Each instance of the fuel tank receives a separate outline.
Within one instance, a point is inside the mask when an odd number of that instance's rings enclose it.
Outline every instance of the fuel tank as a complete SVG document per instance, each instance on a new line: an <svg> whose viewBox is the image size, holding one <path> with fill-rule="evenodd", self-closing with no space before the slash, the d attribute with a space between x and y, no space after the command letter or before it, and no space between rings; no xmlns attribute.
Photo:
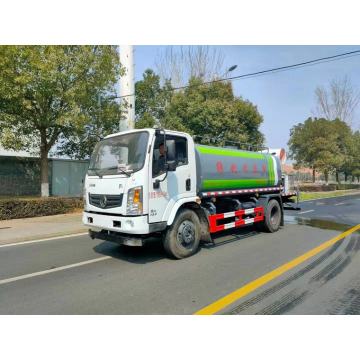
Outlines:
<svg viewBox="0 0 360 360"><path fill-rule="evenodd" d="M202 192L244 189L251 189L265 187L276 187L280 186L281 180L281 166L279 157L259 152L255 152L208 146L195 144L197 179L197 191Z"/></svg>

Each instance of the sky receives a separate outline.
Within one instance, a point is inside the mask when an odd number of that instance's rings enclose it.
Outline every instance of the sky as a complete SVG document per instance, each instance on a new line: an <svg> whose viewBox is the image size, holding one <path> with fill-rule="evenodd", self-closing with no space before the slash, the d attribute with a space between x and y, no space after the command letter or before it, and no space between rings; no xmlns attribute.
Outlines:
<svg viewBox="0 0 360 360"><path fill-rule="evenodd" d="M348 75L355 88L360 89L360 55L349 58L266 75L252 78L233 81L234 94L249 100L257 106L264 119L260 129L265 136L267 146L275 148L283 147L287 148L287 144L291 127L303 121L313 115L316 105L314 92L317 86L327 86L332 79L338 79ZM238 66L230 75L234 76L259 71L275 67L283 66L360 49L360 46L268 46L215 46L222 51L224 58L224 68L226 69L233 65ZM136 81L140 80L144 71L148 68L156 69L155 64L156 58L164 50L164 46L147 46L134 46L135 77ZM360 111L358 111L355 118L356 127L360 124Z"/></svg>

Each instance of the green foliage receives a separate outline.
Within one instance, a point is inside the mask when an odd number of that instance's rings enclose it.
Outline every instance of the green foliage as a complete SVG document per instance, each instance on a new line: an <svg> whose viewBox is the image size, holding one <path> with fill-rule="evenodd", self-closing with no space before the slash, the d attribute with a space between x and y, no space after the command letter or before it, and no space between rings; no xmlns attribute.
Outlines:
<svg viewBox="0 0 360 360"><path fill-rule="evenodd" d="M71 158L80 159L87 159L91 154L97 142L107 135L114 133L119 131L119 121L121 114L119 105L113 100L99 100L97 104L94 100L94 105L90 107L86 110L88 117L86 123L83 127L75 128L74 131L68 134L60 136L56 152L62 155L66 155Z"/></svg>
<svg viewBox="0 0 360 360"><path fill-rule="evenodd" d="M144 79L136 84L137 103L136 101L137 128L150 127L156 125L169 129L187 132L191 134L205 136L200 141L204 143L210 143L210 139L218 145L231 144L231 142L243 142L255 145L262 145L264 141L263 134L258 130L263 120L256 107L250 102L234 96L231 83L217 82L205 85L202 80L197 78L190 79L189 85L186 89L178 91L170 91L171 87L169 81L161 88L159 77L151 70L147 70L144 74Z"/></svg>
<svg viewBox="0 0 360 360"><path fill-rule="evenodd" d="M337 188L336 184L315 184L311 183L313 184L301 184L299 187L300 192L322 192L335 191Z"/></svg>
<svg viewBox="0 0 360 360"><path fill-rule="evenodd" d="M357 131L353 133L350 152L351 158L348 164L347 165L347 169L348 175L350 175L354 177L357 177L359 182L360 174L360 131Z"/></svg>
<svg viewBox="0 0 360 360"><path fill-rule="evenodd" d="M231 84L220 82L208 84L202 84L202 81L198 79L191 79L189 83L190 87L187 88L182 92L175 93L172 98L163 120L165 127L189 132L194 135L201 135L205 137L202 141L204 143L209 142L213 138L218 145L224 145L226 141L231 142L239 142L250 143L254 145L262 145L264 141L263 134L259 131L259 127L263 120L256 107L250 102L234 96Z"/></svg>
<svg viewBox="0 0 360 360"><path fill-rule="evenodd" d="M115 82L120 71L116 49L112 46L0 46L0 71L2 75L0 79L0 133L2 144L9 149L17 149L32 150L38 153L46 154L61 136L63 142L85 133L91 137L90 128L96 127L99 133L102 129L97 127L100 117L105 119L111 108L111 121L114 121L115 115L119 110L113 101L101 111L98 106L98 97L108 98L112 96Z"/></svg>
<svg viewBox="0 0 360 360"><path fill-rule="evenodd" d="M61 138L61 145L55 148L55 152L79 158L85 157L103 132L112 132L112 124L119 119L120 110L118 105L113 101L114 85L121 70L115 46L0 46L0 141L5 148L17 150L22 149L41 155L41 168L42 196L48 196L48 170L47 157L50 150ZM108 103L103 107L98 105L100 96Z"/></svg>
<svg viewBox="0 0 360 360"><path fill-rule="evenodd" d="M339 150L343 155L343 161L336 168L336 172L343 172L347 176L351 174L355 153L354 154L355 148L354 137L351 128L345 122L338 119L335 119L332 123L334 130L333 130L336 135L336 142L339 148Z"/></svg>
<svg viewBox="0 0 360 360"><path fill-rule="evenodd" d="M344 136L348 133L347 125L339 120L330 121L322 118L318 119L309 118L304 122L294 126L290 131L290 139L288 143L290 151L289 157L295 159L297 167L302 166L306 166L323 172L326 176L332 171L340 169L347 159L346 151L348 144L348 139L344 140Z"/></svg>
<svg viewBox="0 0 360 360"><path fill-rule="evenodd" d="M156 124L156 119L151 115L147 112L144 112L144 113L140 119L136 121L135 126L135 128L139 129L148 128L153 128Z"/></svg>
<svg viewBox="0 0 360 360"><path fill-rule="evenodd" d="M160 77L154 73L152 69L147 69L143 74L143 79L135 83L135 88L136 98L135 102L136 120L136 128L152 127L157 124L160 125L160 121L165 117L165 109L171 98L171 87L170 82L167 81L162 87L160 84Z"/></svg>
<svg viewBox="0 0 360 360"><path fill-rule="evenodd" d="M32 217L52 215L67 213L79 209L83 209L83 200L76 198L30 198L26 199L16 198L10 199L0 199L0 220L7 220L11 219Z"/></svg>

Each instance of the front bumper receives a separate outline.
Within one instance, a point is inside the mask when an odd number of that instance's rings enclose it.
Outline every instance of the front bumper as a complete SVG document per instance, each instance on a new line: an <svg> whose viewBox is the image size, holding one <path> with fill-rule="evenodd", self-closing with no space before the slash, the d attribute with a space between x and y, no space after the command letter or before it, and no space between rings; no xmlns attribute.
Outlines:
<svg viewBox="0 0 360 360"><path fill-rule="evenodd" d="M120 216L109 214L102 214L91 212L83 211L83 224L87 226L92 230L96 231L103 230L107 230L111 231L124 233L129 234L149 234L149 228L148 219L146 215L142 216L136 216L132 217L128 216Z"/></svg>
<svg viewBox="0 0 360 360"><path fill-rule="evenodd" d="M112 242L123 245L132 246L143 246L148 238L144 238L140 235L136 236L123 235L119 233L111 232L113 231L102 230L97 232L90 229L89 232L89 236L93 239L98 239Z"/></svg>
<svg viewBox="0 0 360 360"><path fill-rule="evenodd" d="M166 227L166 222L164 222L149 224L147 215L137 216L129 217L131 216L124 216L108 214L101 214L92 212L84 211L82 220L84 225L89 227L91 231L98 232L102 230L106 230L119 233L133 235L146 235L151 234L155 232L159 232L163 231Z"/></svg>

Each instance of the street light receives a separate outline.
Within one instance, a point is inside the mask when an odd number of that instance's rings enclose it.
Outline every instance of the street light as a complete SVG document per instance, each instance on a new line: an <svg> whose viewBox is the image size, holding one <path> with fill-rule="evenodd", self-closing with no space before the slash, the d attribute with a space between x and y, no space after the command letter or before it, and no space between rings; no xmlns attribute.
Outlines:
<svg viewBox="0 0 360 360"><path fill-rule="evenodd" d="M237 68L237 65L233 65L227 69L221 76L216 75L216 78L219 79L223 79L225 80L228 76L229 73L233 71Z"/></svg>
<svg viewBox="0 0 360 360"><path fill-rule="evenodd" d="M228 74L233 71L237 68L237 65L232 65L232 66L228 68L224 75L226 77L228 77Z"/></svg>

